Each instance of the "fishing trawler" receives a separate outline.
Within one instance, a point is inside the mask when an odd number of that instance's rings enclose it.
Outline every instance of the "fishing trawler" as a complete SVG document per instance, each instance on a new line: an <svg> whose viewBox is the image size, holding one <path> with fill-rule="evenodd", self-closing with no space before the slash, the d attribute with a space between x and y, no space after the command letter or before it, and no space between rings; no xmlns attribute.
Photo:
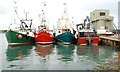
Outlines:
<svg viewBox="0 0 120 72"><path fill-rule="evenodd" d="M75 25L77 26L78 35L78 39L77 43L80 45L88 45L92 43L94 45L98 45L100 41L100 38L98 37L96 32L95 31L94 29L93 31L93 27L91 22L89 16L86 16L86 19L85 19L83 24L79 24Z"/></svg>
<svg viewBox="0 0 120 72"><path fill-rule="evenodd" d="M47 25L47 21L45 17L45 13L43 9L42 11L41 20L40 26L38 26L38 33L36 33L35 38L35 42L38 44L50 44L54 42L54 36L50 33L48 28ZM46 6L46 4L43 5ZM43 17L42 18L42 16L43 16Z"/></svg>
<svg viewBox="0 0 120 72"><path fill-rule="evenodd" d="M15 46L19 45L30 44L34 42L34 35L32 31L32 19L27 19L27 14L25 11L26 19L22 19L20 20L16 9L18 8L16 7L13 8L15 9L14 12L15 10L14 16L14 20L13 18L14 22L15 23L11 23L9 29L6 34L6 38L8 42L8 45L12 46L16 45ZM14 2L15 4L17 3L15 2ZM17 18L15 18L16 15ZM19 22L16 22L17 21ZM13 28L14 27L16 28Z"/></svg>
<svg viewBox="0 0 120 72"><path fill-rule="evenodd" d="M68 17L67 14L66 8L65 6L64 11L62 18L58 19L57 31L56 34L55 41L58 43L65 44L69 44L77 42L76 41L76 39L73 33L72 34L73 28L71 27L71 23L72 23ZM66 6L66 4L63 5Z"/></svg>

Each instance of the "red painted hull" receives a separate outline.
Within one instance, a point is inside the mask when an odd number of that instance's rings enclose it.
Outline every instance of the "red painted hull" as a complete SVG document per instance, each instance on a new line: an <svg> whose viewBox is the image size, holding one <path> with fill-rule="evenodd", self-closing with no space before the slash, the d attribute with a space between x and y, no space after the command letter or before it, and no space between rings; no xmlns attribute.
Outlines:
<svg viewBox="0 0 120 72"><path fill-rule="evenodd" d="M80 38L78 38L78 44L81 45L87 45L87 41L86 38L82 37Z"/></svg>
<svg viewBox="0 0 120 72"><path fill-rule="evenodd" d="M98 45L100 41L100 38L96 37L93 37L92 40L94 45Z"/></svg>
<svg viewBox="0 0 120 72"><path fill-rule="evenodd" d="M46 31L41 31L43 32L39 32L39 33L35 35L35 42L41 44L49 44L54 42L54 39L53 35Z"/></svg>
<svg viewBox="0 0 120 72"><path fill-rule="evenodd" d="M87 42L88 38L86 37L82 37L78 38L78 44L81 45L87 45ZM100 38L96 37L91 37L90 40L92 40L92 44L94 45L98 45L100 41Z"/></svg>

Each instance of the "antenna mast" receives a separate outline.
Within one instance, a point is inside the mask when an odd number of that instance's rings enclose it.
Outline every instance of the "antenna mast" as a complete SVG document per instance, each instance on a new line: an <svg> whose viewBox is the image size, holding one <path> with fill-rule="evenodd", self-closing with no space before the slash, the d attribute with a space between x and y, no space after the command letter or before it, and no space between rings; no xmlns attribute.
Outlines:
<svg viewBox="0 0 120 72"><path fill-rule="evenodd" d="M20 20L20 19L17 12L18 6L17 8L17 3L18 2L14 1L14 13L13 17L11 21L14 20L13 23L16 24L16 19ZM16 17L18 18L15 18Z"/></svg>
<svg viewBox="0 0 120 72"><path fill-rule="evenodd" d="M26 20L28 20L27 17L29 12L25 12L24 11Z"/></svg>

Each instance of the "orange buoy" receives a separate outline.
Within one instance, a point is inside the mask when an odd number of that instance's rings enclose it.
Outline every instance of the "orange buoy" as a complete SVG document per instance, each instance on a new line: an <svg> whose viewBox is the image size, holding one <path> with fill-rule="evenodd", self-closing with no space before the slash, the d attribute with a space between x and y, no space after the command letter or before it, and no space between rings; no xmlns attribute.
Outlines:
<svg viewBox="0 0 120 72"><path fill-rule="evenodd" d="M22 35L18 35L18 39L21 39L22 37Z"/></svg>

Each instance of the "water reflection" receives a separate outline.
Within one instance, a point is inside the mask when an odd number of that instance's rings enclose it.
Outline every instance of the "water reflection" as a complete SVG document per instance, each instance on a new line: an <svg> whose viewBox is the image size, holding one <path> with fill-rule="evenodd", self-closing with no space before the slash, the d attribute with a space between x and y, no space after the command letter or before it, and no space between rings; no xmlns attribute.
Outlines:
<svg viewBox="0 0 120 72"><path fill-rule="evenodd" d="M75 49L75 45L61 45L59 44L56 46L58 51L58 55L60 55L60 58L61 60L66 62L67 61L72 61L73 60L73 56L72 58L74 51L73 50Z"/></svg>
<svg viewBox="0 0 120 72"><path fill-rule="evenodd" d="M89 46L91 47L87 47L87 51L89 51L87 53L88 59L94 62L100 61L99 60L99 56L100 50L100 46Z"/></svg>
<svg viewBox="0 0 120 72"><path fill-rule="evenodd" d="M86 54L86 46L82 46L78 45L77 48L77 53L76 51L77 55L81 56Z"/></svg>
<svg viewBox="0 0 120 72"><path fill-rule="evenodd" d="M25 57L30 53L30 49L32 49L32 46L30 45L26 45L22 46L16 46L14 47L8 46L6 54L7 58L7 61L19 60Z"/></svg>
<svg viewBox="0 0 120 72"><path fill-rule="evenodd" d="M36 49L35 49L38 55L44 58L50 55L52 52L54 45L53 44L45 45L41 45L37 44L36 47Z"/></svg>
<svg viewBox="0 0 120 72"><path fill-rule="evenodd" d="M87 60L94 62L98 64L100 64L109 60L112 59L112 56L114 52L115 51L113 47L105 46L106 47L102 46L103 47L99 46L78 46L77 48L77 52L76 52L78 56L82 59L84 57L86 57L86 61Z"/></svg>
<svg viewBox="0 0 120 72"><path fill-rule="evenodd" d="M52 45L48 46L48 47L44 45L42 46L35 46L37 47L31 46L26 46L12 47L6 46L7 44L7 42L4 36L6 35L1 36L1 38L2 43L1 46L1 56L2 56L1 60L3 64L2 65L2 70L32 70L30 69L39 70L91 70L102 63L104 63L112 59L120 59L120 48L117 48L109 46L104 46L106 45L100 46L85 46L71 45L65 46L67 45ZM44 57L47 60L43 60Z"/></svg>
<svg viewBox="0 0 120 72"><path fill-rule="evenodd" d="M54 46L53 44L47 45L41 45L37 44L34 50L34 46L32 49L32 46L26 46L12 47L8 47L6 55L7 56L7 60L4 65L4 69L9 69L13 70L18 69L18 70L20 69L27 70L31 69L40 70L67 70L65 69L70 70L91 70L95 67L101 64L106 62L107 61L112 59L115 52L115 48L108 46L88 46L70 45L62 45L58 44Z"/></svg>
<svg viewBox="0 0 120 72"><path fill-rule="evenodd" d="M113 55L115 52L115 48L110 46L102 46L101 48L100 46L99 55L99 61L103 62L104 61L112 60L113 59Z"/></svg>

